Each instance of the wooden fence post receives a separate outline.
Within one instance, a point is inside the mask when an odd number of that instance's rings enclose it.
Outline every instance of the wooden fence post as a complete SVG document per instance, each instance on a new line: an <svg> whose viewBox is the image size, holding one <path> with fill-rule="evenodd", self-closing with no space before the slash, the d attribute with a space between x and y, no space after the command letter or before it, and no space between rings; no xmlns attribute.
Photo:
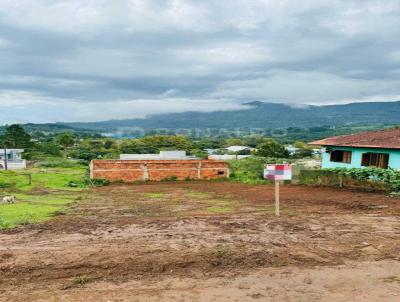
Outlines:
<svg viewBox="0 0 400 302"><path fill-rule="evenodd" d="M275 180L275 214L276 216L280 216L280 182L279 180Z"/></svg>
<svg viewBox="0 0 400 302"><path fill-rule="evenodd" d="M27 174L28 178L28 185L31 185L32 183L32 174Z"/></svg>

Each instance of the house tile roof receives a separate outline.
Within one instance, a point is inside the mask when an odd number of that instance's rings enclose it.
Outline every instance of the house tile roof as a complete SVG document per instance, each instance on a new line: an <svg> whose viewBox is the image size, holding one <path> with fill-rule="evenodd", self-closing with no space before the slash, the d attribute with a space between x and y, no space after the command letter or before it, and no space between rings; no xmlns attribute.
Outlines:
<svg viewBox="0 0 400 302"><path fill-rule="evenodd" d="M390 129L375 131L365 132L356 134L348 135L344 135L331 137L324 139L311 142L310 145L333 146L343 146L356 147L373 148L396 149L400 149L400 128L392 128Z"/></svg>

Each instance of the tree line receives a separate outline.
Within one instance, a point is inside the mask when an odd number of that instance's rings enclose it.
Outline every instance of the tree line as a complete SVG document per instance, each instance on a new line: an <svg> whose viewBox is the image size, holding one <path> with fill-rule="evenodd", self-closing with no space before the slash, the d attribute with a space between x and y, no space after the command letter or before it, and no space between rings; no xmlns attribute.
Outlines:
<svg viewBox="0 0 400 302"><path fill-rule="evenodd" d="M118 158L120 153L134 153L138 154L151 153L157 153L162 150L185 150L188 154L200 157L207 157L206 149L213 149L216 154L223 154L228 152L224 148L234 145L248 146L257 149L253 153L257 156L263 157L286 158L290 156L283 144L271 138L256 135L240 137L226 138L210 138L192 139L185 136L177 135L151 135L140 138L126 139L117 139L102 137L98 135L90 136L69 132L47 135L43 133L27 133L23 127L17 124L8 126L0 137L0 143L2 147L11 148L21 148L25 149L24 156L27 159L42 159L48 157L73 158L88 161L98 158ZM298 154L292 155L300 157L311 156L312 152L304 142L295 142L294 146L300 149ZM233 154L250 154L250 150L244 150Z"/></svg>

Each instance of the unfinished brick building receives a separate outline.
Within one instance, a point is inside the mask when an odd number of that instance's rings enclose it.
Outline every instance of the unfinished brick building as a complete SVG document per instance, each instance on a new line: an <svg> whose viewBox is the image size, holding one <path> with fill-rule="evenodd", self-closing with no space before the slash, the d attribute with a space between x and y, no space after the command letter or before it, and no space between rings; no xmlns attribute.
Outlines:
<svg viewBox="0 0 400 302"><path fill-rule="evenodd" d="M93 160L90 165L90 177L96 179L106 179L112 181L122 181L126 182L143 181L149 180L154 181L158 181L175 178L178 180L193 179L216 179L229 177L229 169L227 163L223 161L194 159L174 160Z"/></svg>

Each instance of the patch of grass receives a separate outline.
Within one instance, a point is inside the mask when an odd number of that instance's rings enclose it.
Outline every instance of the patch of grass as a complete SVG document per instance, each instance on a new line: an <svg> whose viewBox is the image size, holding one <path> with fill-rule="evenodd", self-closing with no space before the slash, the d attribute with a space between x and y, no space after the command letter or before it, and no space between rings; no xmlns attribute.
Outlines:
<svg viewBox="0 0 400 302"><path fill-rule="evenodd" d="M9 228L14 227L18 225L22 225L39 222L47 220L51 218L53 213L60 209L60 207L51 205L37 205L25 203L15 203L17 204L4 205L0 206L0 221L2 221L2 228Z"/></svg>
<svg viewBox="0 0 400 302"><path fill-rule="evenodd" d="M78 191L82 189L78 187L70 187L69 183L73 182L78 183L82 183L85 177L86 169L83 167L77 167L73 168L59 168L39 169L37 168L25 170L9 171L0 171L0 183L11 186L13 189L27 191L37 188L44 189L58 189L74 191ZM29 175L31 175L31 183L29 183Z"/></svg>
<svg viewBox="0 0 400 302"><path fill-rule="evenodd" d="M153 192L151 193L143 193L143 196L149 199L160 199L164 197L165 197L166 194L162 192Z"/></svg>
<svg viewBox="0 0 400 302"><path fill-rule="evenodd" d="M98 278L86 275L81 275L76 277L68 283L64 285L64 286L60 289L65 290L73 288L77 288L81 287L81 288L85 287L85 285L91 282L93 282Z"/></svg>
<svg viewBox="0 0 400 302"><path fill-rule="evenodd" d="M265 158L251 157L245 159L228 161L231 172L230 177L230 181L245 183L250 184L262 184L267 182L263 178L263 173L264 165L268 162L276 162Z"/></svg>
<svg viewBox="0 0 400 302"><path fill-rule="evenodd" d="M211 250L211 254L216 257L219 258L224 257L222 256L226 255L227 251L225 247L221 245L218 245L214 246Z"/></svg>
<svg viewBox="0 0 400 302"><path fill-rule="evenodd" d="M209 193L201 192L191 191L186 193L185 192L185 196L189 197L187 198L200 199L207 199L211 198L212 195Z"/></svg>
<svg viewBox="0 0 400 302"><path fill-rule="evenodd" d="M6 229L11 227L11 226L10 222L5 220L5 219L0 216L0 229Z"/></svg>
<svg viewBox="0 0 400 302"><path fill-rule="evenodd" d="M14 194L18 202L27 202L33 204L57 205L65 205L72 202L77 197L76 193L74 194L55 194L37 195L33 195L17 193L15 194Z"/></svg>
<svg viewBox="0 0 400 302"><path fill-rule="evenodd" d="M4 188L0 188L0 196L5 195L16 195L16 203L12 204L4 204L0 205L0 229L12 228L19 225L23 225L45 221L49 219L58 213L64 212L69 204L75 201L78 196L77 194L83 187L68 187L68 183L72 181L81 183L85 176L86 169L82 167L75 167L73 168L60 168L38 169L39 168L13 171L0 171L0 182L8 185ZM31 177L31 183L29 183L29 174Z"/></svg>
<svg viewBox="0 0 400 302"><path fill-rule="evenodd" d="M233 212L233 208L227 207L222 207L214 206L210 206L212 207L208 207L207 210L209 212L219 214L226 214L231 213Z"/></svg>
<svg viewBox="0 0 400 302"><path fill-rule="evenodd" d="M170 176L163 178L162 181L168 181L173 182L178 180L178 177L176 176Z"/></svg>
<svg viewBox="0 0 400 302"><path fill-rule="evenodd" d="M37 163L36 167L47 168L79 168L83 165L87 165L88 163L81 161L68 160L57 158L53 159L49 158L45 161Z"/></svg>

